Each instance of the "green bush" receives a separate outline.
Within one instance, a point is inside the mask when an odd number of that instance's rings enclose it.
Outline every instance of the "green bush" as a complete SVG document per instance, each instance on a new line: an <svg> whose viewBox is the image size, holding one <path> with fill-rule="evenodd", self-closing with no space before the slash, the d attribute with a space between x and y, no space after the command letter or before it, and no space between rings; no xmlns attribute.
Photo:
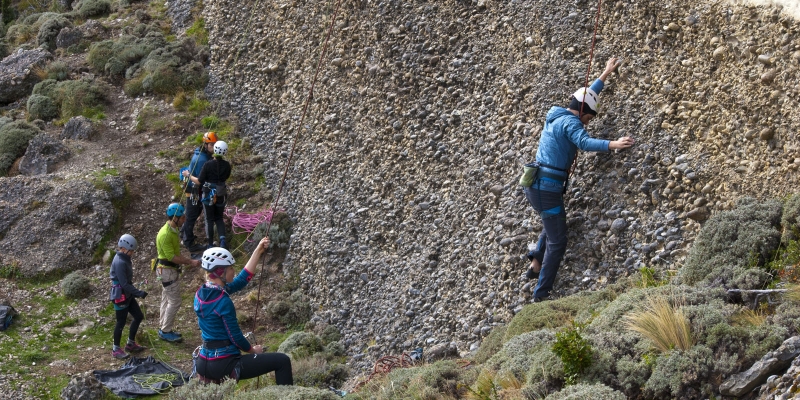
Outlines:
<svg viewBox="0 0 800 400"><path fill-rule="evenodd" d="M47 79L53 79L58 81L62 81L68 79L70 71L70 69L67 63L61 60L57 60L50 63L45 69L47 75Z"/></svg>
<svg viewBox="0 0 800 400"><path fill-rule="evenodd" d="M61 290L63 295L68 298L75 299L82 299L88 297L91 290L90 281L78 272L76 271L67 275L61 282Z"/></svg>
<svg viewBox="0 0 800 400"><path fill-rule="evenodd" d="M502 349L495 354L484 363L484 367L494 371L501 375L510 374L518 378L524 378L529 382L537 382L543 380L563 380L563 367L559 358L551 351L551 347L555 340L555 333L548 329L542 329L521 334L510 339L503 345Z"/></svg>
<svg viewBox="0 0 800 400"><path fill-rule="evenodd" d="M2 59L9 55L9 50L5 37L0 37L0 59Z"/></svg>
<svg viewBox="0 0 800 400"><path fill-rule="evenodd" d="M320 336L323 340L324 343L329 343L338 342L342 337L341 333L336 326L332 325L327 325L323 330Z"/></svg>
<svg viewBox="0 0 800 400"><path fill-rule="evenodd" d="M472 359L477 363L482 364L501 349L503 344L503 340L507 327L503 325L494 327L489 334L484 338Z"/></svg>
<svg viewBox="0 0 800 400"><path fill-rule="evenodd" d="M27 101L27 108L30 120L40 119L46 121L51 120L59 116L58 108L50 97L40 95L36 94L32 94Z"/></svg>
<svg viewBox="0 0 800 400"><path fill-rule="evenodd" d="M793 194L784 203L781 221L781 225L783 228L782 242L785 246L791 241L795 241L800 239L800 194Z"/></svg>
<svg viewBox="0 0 800 400"><path fill-rule="evenodd" d="M283 299L269 302L267 306L267 314L272 318L276 318L284 324L291 325L297 325L308 321L311 316L311 307L307 297L298 289L290 294L286 293L281 293L278 297Z"/></svg>
<svg viewBox="0 0 800 400"><path fill-rule="evenodd" d="M348 368L342 364L332 364L319 354L311 357L293 361L294 379L294 384L307 387L317 387L321 388L336 387L341 387L347 379L349 374Z"/></svg>
<svg viewBox="0 0 800 400"><path fill-rule="evenodd" d="M309 356L324 350L322 339L310 332L295 332L287 338L278 348L278 352L289 354L291 354L293 358L300 358Z"/></svg>
<svg viewBox="0 0 800 400"><path fill-rule="evenodd" d="M341 398L328 389L309 388L300 386L267 386L262 389L236 393L230 400L341 400Z"/></svg>
<svg viewBox="0 0 800 400"><path fill-rule="evenodd" d="M392 370L384 380L376 380L367 384L357 393L353 397L359 399L416 399L463 398L467 394L469 385L478 377L475 369L465 370L452 360L446 360L413 368L399 368Z"/></svg>
<svg viewBox="0 0 800 400"><path fill-rule="evenodd" d="M5 37L9 44L15 47L25 43L33 37L37 31L35 30L33 26L22 23L18 23L9 27L6 33Z"/></svg>
<svg viewBox="0 0 800 400"><path fill-rule="evenodd" d="M34 85L32 92L32 94L46 96L51 98L55 98L55 91L58 81L54 79L46 79Z"/></svg>
<svg viewBox="0 0 800 400"><path fill-rule="evenodd" d="M547 302L530 304L523 308L508 325L505 335L504 341L519 334L544 328L557 329L567 325L573 320L584 321L590 317L592 313L603 309L617 295L610 289L606 288L602 290L593 292L584 292Z"/></svg>
<svg viewBox="0 0 800 400"><path fill-rule="evenodd" d="M0 176L5 176L13 162L24 154L29 141L37 134L41 132L36 126L24 121L19 120L14 122L6 123L0 127Z"/></svg>
<svg viewBox="0 0 800 400"><path fill-rule="evenodd" d="M92 112L104 102L106 94L108 91L107 86L98 81L82 80L74 80L58 82L54 89L54 98L60 109L61 118L65 120L75 116L82 115L86 112Z"/></svg>
<svg viewBox="0 0 800 400"><path fill-rule="evenodd" d="M87 18L104 15L108 14L111 10L111 5L109 1L103 0L81 0L79 7L78 5L77 13L83 18Z"/></svg>
<svg viewBox="0 0 800 400"><path fill-rule="evenodd" d="M37 37L37 44L40 46L44 45L50 52L56 48L56 38L60 31L65 27L71 27L72 23L65 17L60 15L59 16L46 19L39 27Z"/></svg>
<svg viewBox="0 0 800 400"><path fill-rule="evenodd" d="M759 267L767 262L780 243L781 234L780 227L782 205L775 200L763 202L750 198L743 198L737 204L736 209L716 214L703 226L688 255L684 266L679 270L678 275L683 283L713 287L752 289L762 289L772 278L765 269Z"/></svg>
<svg viewBox="0 0 800 400"><path fill-rule="evenodd" d="M168 398L171 400L225 400L229 399L234 395L236 387L236 380L227 380L220 385L210 384L208 385L200 383L198 379L191 379L188 383L171 391Z"/></svg>
<svg viewBox="0 0 800 400"><path fill-rule="evenodd" d="M589 343L581 334L584 328L583 324L574 324L557 333L555 342L552 347L552 351L561 359L564 369L565 383L569 385L577 383L578 374L579 375L592 364L592 348Z"/></svg>
<svg viewBox="0 0 800 400"><path fill-rule="evenodd" d="M580 400L591 399L614 400L627 400L626 396L622 393L600 383L594 384L578 384L567 387L560 391L547 396L547 400Z"/></svg>

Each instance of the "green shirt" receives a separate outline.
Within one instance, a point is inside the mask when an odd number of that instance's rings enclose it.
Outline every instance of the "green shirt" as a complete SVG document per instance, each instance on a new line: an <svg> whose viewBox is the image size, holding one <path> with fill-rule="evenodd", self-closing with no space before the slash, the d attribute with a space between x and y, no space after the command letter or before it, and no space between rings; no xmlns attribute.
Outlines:
<svg viewBox="0 0 800 400"><path fill-rule="evenodd" d="M157 235L156 241L157 253L158 258L163 260L172 261L175 256L180 256L180 241L178 231L178 229L170 227L169 220L160 230Z"/></svg>

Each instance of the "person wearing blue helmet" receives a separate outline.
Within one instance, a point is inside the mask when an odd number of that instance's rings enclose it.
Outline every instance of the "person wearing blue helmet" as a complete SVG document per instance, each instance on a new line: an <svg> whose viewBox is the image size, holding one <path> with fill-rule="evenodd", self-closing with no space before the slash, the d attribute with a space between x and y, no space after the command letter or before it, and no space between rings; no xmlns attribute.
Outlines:
<svg viewBox="0 0 800 400"><path fill-rule="evenodd" d="M162 294L160 306L159 331L159 338L169 342L181 342L182 335L174 331L174 321L181 303L181 298L178 280L181 270L181 265L200 266L200 260L193 260L180 254L180 247L179 230L186 219L184 206L178 203L173 203L168 206L166 211L167 221L157 234L156 245L158 257L156 267L157 278L162 284Z"/></svg>
<svg viewBox="0 0 800 400"><path fill-rule="evenodd" d="M131 234L123 234L118 241L118 250L111 264L110 273L111 285L110 298L115 309L116 323L113 333L113 341L112 356L119 359L129 358L128 352L133 353L142 352L146 348L134 342L140 324L144 317L136 298L144 299L148 293L133 286L133 276L131 256L138 247L136 239ZM123 349L120 345L121 336L129 314L133 317L127 342Z"/></svg>

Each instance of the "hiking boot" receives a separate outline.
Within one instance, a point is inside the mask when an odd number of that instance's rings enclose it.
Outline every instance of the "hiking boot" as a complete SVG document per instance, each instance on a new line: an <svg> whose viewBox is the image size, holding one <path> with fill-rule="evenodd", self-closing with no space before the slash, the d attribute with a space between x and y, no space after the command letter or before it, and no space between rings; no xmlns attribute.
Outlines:
<svg viewBox="0 0 800 400"><path fill-rule="evenodd" d="M227 250L228 249L225 238L223 237L221 238L220 239L220 246L218 247L221 247Z"/></svg>
<svg viewBox="0 0 800 400"><path fill-rule="evenodd" d="M530 268L526 271L525 276L528 280L538 279L539 274L538 272L534 272L533 269Z"/></svg>
<svg viewBox="0 0 800 400"><path fill-rule="evenodd" d="M531 302L536 303L538 303L546 301L548 301L551 299L548 297L534 297L533 301Z"/></svg>
<svg viewBox="0 0 800 400"><path fill-rule="evenodd" d="M182 337L174 332L164 332L160 330L159 329L158 335L160 339L170 342L174 342L173 343L182 341Z"/></svg>
<svg viewBox="0 0 800 400"><path fill-rule="evenodd" d="M142 351L146 349L146 347L140 345L134 342L135 343L127 343L124 348L125 351L131 353L137 353Z"/></svg>
<svg viewBox="0 0 800 400"><path fill-rule="evenodd" d="M116 348L118 349L112 351L112 355L114 358L121 359L126 359L129 357L129 353L128 355L123 348Z"/></svg>
<svg viewBox="0 0 800 400"><path fill-rule="evenodd" d="M207 247L203 245L198 243L193 243L188 246L186 246L189 252L192 253L198 253L204 251Z"/></svg>

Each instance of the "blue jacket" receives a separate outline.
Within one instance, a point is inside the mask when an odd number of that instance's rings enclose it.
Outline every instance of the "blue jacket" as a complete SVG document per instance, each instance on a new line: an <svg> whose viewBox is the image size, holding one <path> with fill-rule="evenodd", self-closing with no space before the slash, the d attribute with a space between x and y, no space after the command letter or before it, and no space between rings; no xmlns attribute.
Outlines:
<svg viewBox="0 0 800 400"><path fill-rule="evenodd" d="M244 288L252 280L253 275L244 268L234 279L223 288L207 283L202 286L197 290L194 302L194 310L197 315L203 341L230 340L232 344L226 347L212 350L201 348L200 357L210 360L224 358L241 354L240 351L247 352L251 350L251 344L243 335L238 323L235 307L229 295Z"/></svg>
<svg viewBox="0 0 800 400"><path fill-rule="evenodd" d="M540 166L541 171L552 175L563 176L566 181L568 171L576 157L578 148L584 151L603 152L608 151L609 141L590 137L579 118L567 109L555 106L548 111L545 124L540 136L536 159L539 163L554 167L556 169ZM561 192L564 183L548 178L541 178L534 182L533 188L546 191ZM603 87L603 82L597 79L590 88L599 94Z"/></svg>
<svg viewBox="0 0 800 400"><path fill-rule="evenodd" d="M195 149L194 154L190 162L189 167L189 172L191 176L199 177L201 171L203 166L211 157L211 155L205 151L202 147ZM194 189L195 185L190 179L186 187L186 192L190 192Z"/></svg>

